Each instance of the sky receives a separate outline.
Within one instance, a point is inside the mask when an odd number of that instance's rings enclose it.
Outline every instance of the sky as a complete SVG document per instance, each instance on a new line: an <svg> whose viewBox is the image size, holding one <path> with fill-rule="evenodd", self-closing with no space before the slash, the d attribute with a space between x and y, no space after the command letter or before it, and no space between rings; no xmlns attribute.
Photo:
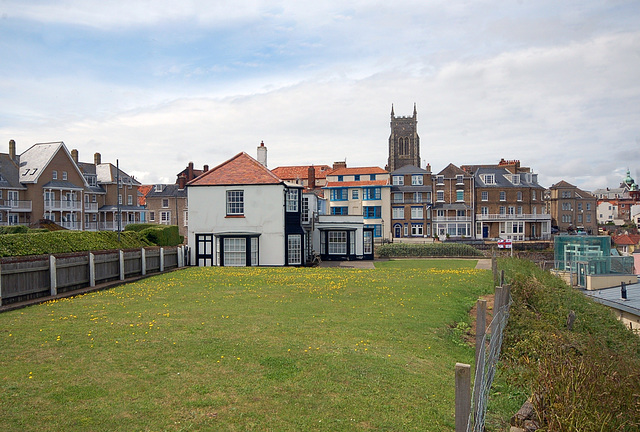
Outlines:
<svg viewBox="0 0 640 432"><path fill-rule="evenodd" d="M37 142L64 141L69 150L78 149L81 161L92 162L95 151L143 183L172 183L187 164L216 166L243 150L254 157L262 140L268 148L268 168L287 165L328 164L346 159L348 166L386 166L392 103L396 116L410 116L417 106L422 165L429 163L436 173L452 162L457 165L497 163L501 158L516 159L539 174L539 183L547 188L561 179L587 190L618 186L628 170L640 182L640 1L512 0L320 1L168 0L0 0L0 152L8 152L8 140L15 139L19 155Z"/></svg>

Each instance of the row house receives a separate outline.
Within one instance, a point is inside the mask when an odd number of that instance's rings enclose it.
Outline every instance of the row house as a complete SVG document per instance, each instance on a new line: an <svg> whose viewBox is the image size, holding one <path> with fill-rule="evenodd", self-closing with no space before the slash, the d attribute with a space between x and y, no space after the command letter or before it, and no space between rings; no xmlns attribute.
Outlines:
<svg viewBox="0 0 640 432"><path fill-rule="evenodd" d="M374 238L381 240L387 239L391 237L390 210L390 204L391 186L389 182L389 173L384 169L377 167L364 167L346 168L346 162L338 162L334 164L333 170L327 173L327 182L324 188L328 203L327 214L345 216L349 215L362 216L365 224L364 228L373 230Z"/></svg>
<svg viewBox="0 0 640 432"><path fill-rule="evenodd" d="M634 221L634 216L631 209L640 202L640 188L627 169L626 178L620 183L620 187L616 188L597 189L592 193L598 198L597 219L599 224L612 223L618 225L622 225L628 222Z"/></svg>
<svg viewBox="0 0 640 432"><path fill-rule="evenodd" d="M137 181L123 172L116 173L116 168L110 164L101 164L100 155L96 153L93 164L78 162L78 153L76 149L70 153L63 142L37 143L18 156L15 141L11 140L9 144L9 154L0 154L0 177L0 190L7 198L0 210L2 224L30 224L42 219L48 219L68 229L79 230L117 230L118 213L125 216L121 228L129 222L140 222L145 210L138 205ZM116 180L119 176L120 187L116 187Z"/></svg>
<svg viewBox="0 0 640 432"><path fill-rule="evenodd" d="M434 176L433 185L435 196L432 219L434 235L442 239L446 237L455 238L471 238L473 234L472 225L474 206L474 185L473 178L469 173L451 163Z"/></svg>
<svg viewBox="0 0 640 432"><path fill-rule="evenodd" d="M393 238L414 237L431 237L432 208L432 177L429 164L426 170L412 165L406 165L390 173L391 181L391 212L392 234Z"/></svg>
<svg viewBox="0 0 640 432"><path fill-rule="evenodd" d="M561 181L549 187L548 200L548 205L552 220L552 225L557 227L559 231L583 230L590 234L598 234L597 217L597 198L589 192L584 191L565 181Z"/></svg>
<svg viewBox="0 0 640 432"><path fill-rule="evenodd" d="M326 185L327 177L327 173L331 171L331 167L327 165L304 165L300 166L284 166L278 167L272 170L273 173L285 181L303 186L308 189L313 190L324 187Z"/></svg>
<svg viewBox="0 0 640 432"><path fill-rule="evenodd" d="M463 169L473 175L475 192L475 237L479 239L493 239L497 238L521 241L525 240L548 239L551 233L551 216L547 213L544 201L544 188L538 184L537 176L527 167L521 167L519 161L507 161L503 159L496 165L480 165L464 166Z"/></svg>

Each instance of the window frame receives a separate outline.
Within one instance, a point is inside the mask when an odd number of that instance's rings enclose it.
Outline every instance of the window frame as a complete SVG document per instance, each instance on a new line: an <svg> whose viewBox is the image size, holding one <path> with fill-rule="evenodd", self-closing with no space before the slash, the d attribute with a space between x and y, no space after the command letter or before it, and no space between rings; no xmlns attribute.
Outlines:
<svg viewBox="0 0 640 432"><path fill-rule="evenodd" d="M240 216L244 216L244 190L232 189L234 190L227 190L225 196L226 194L226 216L236 217Z"/></svg>

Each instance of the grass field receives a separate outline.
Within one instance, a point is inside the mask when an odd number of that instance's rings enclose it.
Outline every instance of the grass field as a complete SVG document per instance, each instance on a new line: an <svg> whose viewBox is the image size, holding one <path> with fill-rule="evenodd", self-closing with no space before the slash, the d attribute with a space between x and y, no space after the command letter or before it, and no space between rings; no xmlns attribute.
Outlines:
<svg viewBox="0 0 640 432"><path fill-rule="evenodd" d="M0 431L130 431L269 430L274 431L339 430L453 431L454 363L473 361L473 349L461 341L458 323L469 323L468 311L478 296L491 290L491 272L474 270L476 261L450 260L376 262L376 270L321 268L190 268L79 297L46 303L0 315Z"/></svg>

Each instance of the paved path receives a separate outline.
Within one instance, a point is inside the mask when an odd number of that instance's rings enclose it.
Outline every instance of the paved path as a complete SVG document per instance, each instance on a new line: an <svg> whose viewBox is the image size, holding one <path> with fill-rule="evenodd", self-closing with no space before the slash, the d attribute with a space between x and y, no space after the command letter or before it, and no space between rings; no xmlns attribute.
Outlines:
<svg viewBox="0 0 640 432"><path fill-rule="evenodd" d="M491 259L479 259L475 268L477 269L484 270L492 270Z"/></svg>

